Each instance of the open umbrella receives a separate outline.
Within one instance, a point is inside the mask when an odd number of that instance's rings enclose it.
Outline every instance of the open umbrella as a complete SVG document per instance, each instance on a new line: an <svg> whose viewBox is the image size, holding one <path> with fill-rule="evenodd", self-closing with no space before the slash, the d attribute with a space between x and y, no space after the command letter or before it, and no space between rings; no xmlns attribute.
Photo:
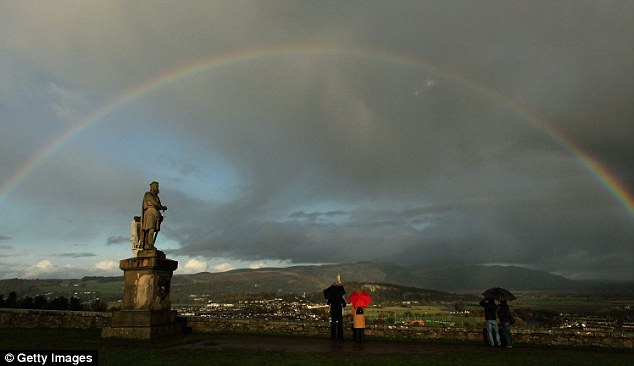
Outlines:
<svg viewBox="0 0 634 366"><path fill-rule="evenodd" d="M335 300L346 294L346 292L343 286L343 285L338 284L334 284L327 288L327 289L323 290L324 298L330 300Z"/></svg>
<svg viewBox="0 0 634 366"><path fill-rule="evenodd" d="M370 303L372 299L370 295L365 292L357 292L355 291L350 295L349 300L355 308L356 307L367 307Z"/></svg>
<svg viewBox="0 0 634 366"><path fill-rule="evenodd" d="M491 288L482 293L482 295L486 298L490 298L501 301L511 301L516 299L516 298L511 292L506 289L498 287L494 287L496 288Z"/></svg>

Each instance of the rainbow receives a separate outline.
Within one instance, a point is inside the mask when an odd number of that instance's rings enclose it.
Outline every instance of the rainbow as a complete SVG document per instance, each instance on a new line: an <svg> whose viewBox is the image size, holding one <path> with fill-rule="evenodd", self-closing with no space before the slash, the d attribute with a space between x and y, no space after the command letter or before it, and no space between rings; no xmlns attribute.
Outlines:
<svg viewBox="0 0 634 366"><path fill-rule="evenodd" d="M396 63L408 67L422 69L444 78L472 88L502 103L524 117L553 140L572 154L580 163L619 203L630 217L634 219L634 197L613 173L569 138L555 129L543 118L515 100L457 71L430 62L424 59L386 52L382 50L317 44L284 44L278 45L238 50L217 55L178 67L148 80L141 84L113 98L86 116L73 126L52 140L33 155L0 186L0 203L51 155L83 131L97 123L105 116L129 104L139 97L149 92L198 74L227 66L274 57L287 56L354 56L389 63Z"/></svg>

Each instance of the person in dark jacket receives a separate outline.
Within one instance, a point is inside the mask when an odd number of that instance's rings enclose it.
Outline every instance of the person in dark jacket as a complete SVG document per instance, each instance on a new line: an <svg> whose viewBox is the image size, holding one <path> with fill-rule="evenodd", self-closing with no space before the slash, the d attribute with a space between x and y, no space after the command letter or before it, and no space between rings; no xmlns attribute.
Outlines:
<svg viewBox="0 0 634 366"><path fill-rule="evenodd" d="M498 305L495 303L494 299L489 298L485 298L480 302L480 306L484 307L485 317L485 322L487 331L488 341L489 346L493 347L501 345L497 322L497 318L496 313L498 309Z"/></svg>
<svg viewBox="0 0 634 366"><path fill-rule="evenodd" d="M331 329L331 339L334 341L343 341L343 308L347 305L343 295L335 297L328 299L328 305L330 305Z"/></svg>
<svg viewBox="0 0 634 366"><path fill-rule="evenodd" d="M506 348L512 348L511 330L511 326L514 321L508 305L506 301L502 300L499 305L498 314L499 321L502 326L502 337L503 343Z"/></svg>

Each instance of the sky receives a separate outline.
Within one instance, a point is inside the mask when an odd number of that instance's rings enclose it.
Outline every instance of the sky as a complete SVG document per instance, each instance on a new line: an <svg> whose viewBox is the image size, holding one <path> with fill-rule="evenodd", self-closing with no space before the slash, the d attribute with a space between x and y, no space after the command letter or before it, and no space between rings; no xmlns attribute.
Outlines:
<svg viewBox="0 0 634 366"><path fill-rule="evenodd" d="M366 261L426 266L453 264L517 265L579 279L634 280L634 1L503 1L275 1L22 1L0 0L0 278L72 278L121 275L118 260L131 257L130 222L140 214L142 197L152 181L159 181L161 202L168 207L156 246L180 264L176 274L225 271L230 269Z"/></svg>

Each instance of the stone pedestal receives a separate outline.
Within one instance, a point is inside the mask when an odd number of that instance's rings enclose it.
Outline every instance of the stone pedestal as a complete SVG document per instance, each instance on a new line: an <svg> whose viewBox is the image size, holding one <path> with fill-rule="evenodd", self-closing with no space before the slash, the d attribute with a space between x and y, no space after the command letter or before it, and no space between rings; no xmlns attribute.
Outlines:
<svg viewBox="0 0 634 366"><path fill-rule="evenodd" d="M173 272L178 267L178 261L167 259L163 253L157 250L140 250L136 257L120 260L120 267L124 272L124 293L120 311L113 313L111 327L103 328L102 337L111 337L145 339L149 339L170 336L182 333L183 324L177 322L176 311L171 310L170 293L170 285Z"/></svg>

